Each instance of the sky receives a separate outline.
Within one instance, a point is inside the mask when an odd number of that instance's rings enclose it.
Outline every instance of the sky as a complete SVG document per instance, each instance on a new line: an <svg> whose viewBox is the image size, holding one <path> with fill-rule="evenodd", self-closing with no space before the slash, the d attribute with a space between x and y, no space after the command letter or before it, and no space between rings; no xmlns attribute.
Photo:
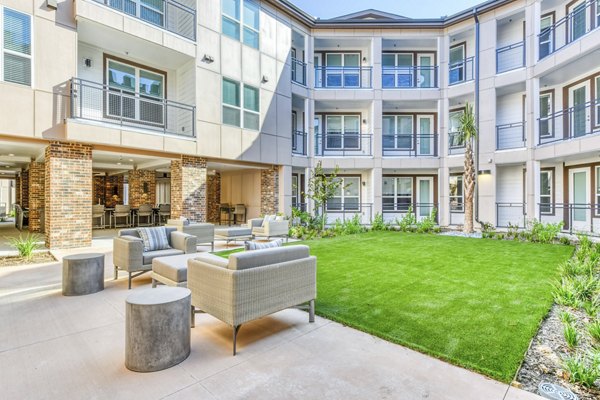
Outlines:
<svg viewBox="0 0 600 400"><path fill-rule="evenodd" d="M442 16L448 16L472 7L485 1L486 0L367 0L290 0L296 5L309 14L322 19L327 19L371 8L405 16L411 18L438 18Z"/></svg>

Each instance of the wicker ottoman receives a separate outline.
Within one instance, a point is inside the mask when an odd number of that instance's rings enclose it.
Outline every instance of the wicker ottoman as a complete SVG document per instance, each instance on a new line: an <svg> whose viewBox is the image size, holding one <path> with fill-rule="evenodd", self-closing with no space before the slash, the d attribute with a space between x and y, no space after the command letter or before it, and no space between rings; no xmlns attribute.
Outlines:
<svg viewBox="0 0 600 400"><path fill-rule="evenodd" d="M152 260L152 271L151 275L152 279L152 287L156 287L158 282L170 286L187 287L187 261L197 257L204 253L190 253L181 255L162 257L156 258Z"/></svg>
<svg viewBox="0 0 600 400"><path fill-rule="evenodd" d="M251 228L247 227L232 227L230 228L223 228L215 229L215 238L217 239L226 240L227 244L231 241L235 241L241 239L252 239L252 233Z"/></svg>
<svg viewBox="0 0 600 400"><path fill-rule="evenodd" d="M151 372L165 369L180 363L189 356L191 339L190 329L191 291L185 288L173 287L162 287L154 289L137 290L126 299L126 333L125 366L132 371L141 372Z"/></svg>

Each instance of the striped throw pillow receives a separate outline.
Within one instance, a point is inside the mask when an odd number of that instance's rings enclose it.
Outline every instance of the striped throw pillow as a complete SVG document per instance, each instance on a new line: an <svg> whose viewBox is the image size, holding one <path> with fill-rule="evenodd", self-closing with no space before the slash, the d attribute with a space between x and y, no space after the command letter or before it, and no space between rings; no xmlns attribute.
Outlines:
<svg viewBox="0 0 600 400"><path fill-rule="evenodd" d="M171 248L169 244L165 228L163 227L152 227L150 228L137 228L138 234L142 238L144 247L144 252L162 250Z"/></svg>
<svg viewBox="0 0 600 400"><path fill-rule="evenodd" d="M261 242L249 241L245 241L245 249L246 251L253 250L257 250L277 247L281 247L283 243L283 239L279 239L268 242Z"/></svg>

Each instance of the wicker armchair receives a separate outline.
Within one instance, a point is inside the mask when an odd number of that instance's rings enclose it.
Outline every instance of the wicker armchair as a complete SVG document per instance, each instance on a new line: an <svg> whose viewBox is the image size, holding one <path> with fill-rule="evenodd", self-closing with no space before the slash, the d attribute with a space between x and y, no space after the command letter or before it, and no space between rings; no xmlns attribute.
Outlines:
<svg viewBox="0 0 600 400"><path fill-rule="evenodd" d="M309 255L309 247L302 245L297 245L231 254L227 260L212 254L202 254L196 258L188 261L188 287L192 293L192 327L195 326L194 316L196 308L211 315L233 327L233 355L236 355L236 340L239 329L242 324L299 304L309 303L309 322L314 322L314 301L316 297L316 257Z"/></svg>
<svg viewBox="0 0 600 400"><path fill-rule="evenodd" d="M266 237L268 240L272 237L286 237L286 242L289 234L289 220L283 219L277 220L275 216L266 216L263 218L256 218L248 220L248 225L252 230L252 235L255 237Z"/></svg>

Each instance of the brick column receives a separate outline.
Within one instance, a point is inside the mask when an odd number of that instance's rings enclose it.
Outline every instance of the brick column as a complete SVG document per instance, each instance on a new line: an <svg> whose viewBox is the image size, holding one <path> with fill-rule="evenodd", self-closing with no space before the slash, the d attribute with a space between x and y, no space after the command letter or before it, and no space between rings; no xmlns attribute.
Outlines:
<svg viewBox="0 0 600 400"><path fill-rule="evenodd" d="M209 222L220 222L220 212L221 182L221 178L220 173L217 172L213 175L207 175L207 220Z"/></svg>
<svg viewBox="0 0 600 400"><path fill-rule="evenodd" d="M29 232L39 232L43 231L42 222L42 214L44 210L45 200L45 167L44 163L36 162L32 162L29 166L29 174L28 178L29 184Z"/></svg>
<svg viewBox="0 0 600 400"><path fill-rule="evenodd" d="M182 216L196 222L205 222L207 215L206 204L207 206L206 188L207 176L206 159L192 156L182 155L180 159L171 161L171 218L178 218Z"/></svg>
<svg viewBox="0 0 600 400"><path fill-rule="evenodd" d="M266 170L261 170L261 215L276 214L279 210L279 180L278 167L274 166Z"/></svg>
<svg viewBox="0 0 600 400"><path fill-rule="evenodd" d="M135 169L129 172L129 204L133 207L138 207L143 204L148 204L155 205L156 183L156 172L152 170L141 170ZM144 192L144 184L146 184L146 192Z"/></svg>
<svg viewBox="0 0 600 400"><path fill-rule="evenodd" d="M20 184L21 193L20 198L21 196L21 204L22 208L28 208L29 206L29 170L23 170L21 174L21 186Z"/></svg>
<svg viewBox="0 0 600 400"><path fill-rule="evenodd" d="M20 173L16 175L15 180L15 203L20 205L21 203L21 177Z"/></svg>
<svg viewBox="0 0 600 400"><path fill-rule="evenodd" d="M51 142L45 151L45 208L46 212L45 219L46 244L47 248L69 248L90 246L92 237L92 146L75 143Z"/></svg>

